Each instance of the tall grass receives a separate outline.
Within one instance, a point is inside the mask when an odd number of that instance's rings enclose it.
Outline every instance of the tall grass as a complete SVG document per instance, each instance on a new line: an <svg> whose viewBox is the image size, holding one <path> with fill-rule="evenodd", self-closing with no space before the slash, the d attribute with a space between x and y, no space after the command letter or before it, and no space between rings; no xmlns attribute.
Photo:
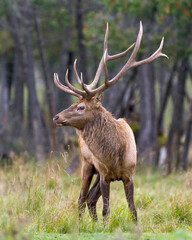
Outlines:
<svg viewBox="0 0 192 240"><path fill-rule="evenodd" d="M174 174L164 178L162 173L146 169L141 169L137 170L134 178L135 184L135 201L138 213L138 225L134 226L131 221L131 216L128 210L122 183L120 182L115 182L111 184L110 206L111 211L109 224L104 228L101 215L102 209L102 202L100 198L97 209L99 219L98 223L94 224L91 219L87 210L80 224L78 219L77 200L79 196L80 186L80 178L79 174L70 177L65 171L65 166L64 162L59 160L49 161L39 168L32 162L25 163L22 158L18 158L13 161L13 166L9 168L0 168L0 234L7 234L17 232L25 232L72 233L113 232L136 232L140 235L142 232L161 233L171 232L180 229L187 231L192 231L192 171L182 174Z"/></svg>

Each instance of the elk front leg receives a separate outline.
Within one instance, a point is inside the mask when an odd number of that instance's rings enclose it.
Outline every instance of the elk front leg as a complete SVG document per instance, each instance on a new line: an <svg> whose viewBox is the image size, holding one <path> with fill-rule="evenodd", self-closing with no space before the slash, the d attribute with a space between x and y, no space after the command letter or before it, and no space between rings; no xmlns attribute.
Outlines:
<svg viewBox="0 0 192 240"><path fill-rule="evenodd" d="M134 202L134 186L133 179L125 181L124 182L123 180L125 192L126 197L131 213L132 213L133 221L137 222L137 213Z"/></svg>
<svg viewBox="0 0 192 240"><path fill-rule="evenodd" d="M87 200L87 204L89 211L90 215L94 221L97 221L98 220L96 212L96 205L98 200L101 195L100 182L100 177L99 173L98 173L95 181L93 185L88 194Z"/></svg>
<svg viewBox="0 0 192 240"><path fill-rule="evenodd" d="M103 213L103 219L105 225L108 221L108 216L110 211L109 208L109 203L110 187L110 182L107 182L102 176L100 179L100 184L101 192L103 203L103 210L102 215Z"/></svg>
<svg viewBox="0 0 192 240"><path fill-rule="evenodd" d="M81 189L80 196L78 201L79 209L79 218L81 218L81 217L84 212L86 206L86 202L89 188L94 174L94 166L84 161L83 161L82 165L81 180Z"/></svg>

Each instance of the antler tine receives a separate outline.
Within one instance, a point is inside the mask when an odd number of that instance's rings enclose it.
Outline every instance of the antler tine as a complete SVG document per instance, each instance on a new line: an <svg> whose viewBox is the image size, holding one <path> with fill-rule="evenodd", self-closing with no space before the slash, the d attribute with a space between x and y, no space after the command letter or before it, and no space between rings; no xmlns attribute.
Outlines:
<svg viewBox="0 0 192 240"><path fill-rule="evenodd" d="M91 84L87 85L86 85L89 90L90 88L90 90L94 88L97 84L99 80L101 73L103 69L104 62L103 61L104 54L106 49L107 49L108 41L108 33L109 29L108 26L108 22L107 22L105 35L104 40L104 44L103 55L101 59L97 70L93 81Z"/></svg>
<svg viewBox="0 0 192 240"><path fill-rule="evenodd" d="M112 60L117 59L128 54L128 53L135 45L135 43L133 43L129 48L122 52L114 55L108 55L108 61Z"/></svg>
<svg viewBox="0 0 192 240"><path fill-rule="evenodd" d="M161 56L163 56L169 59L169 57L165 54L161 52L163 47L164 39L164 37L163 37L160 44L159 48L157 49L155 53L154 53L149 57L145 59L134 63L133 66L137 66L142 65L146 63L148 63L152 61Z"/></svg>
<svg viewBox="0 0 192 240"><path fill-rule="evenodd" d="M107 50L108 44L108 38L109 30L108 23L107 21L106 28L106 29L104 41L104 47L103 52L105 52L106 48Z"/></svg>
<svg viewBox="0 0 192 240"><path fill-rule="evenodd" d="M65 79L66 83L71 90L81 96L85 97L86 96L86 92L75 88L73 85L71 85L68 79L68 68L66 72Z"/></svg>
<svg viewBox="0 0 192 240"><path fill-rule="evenodd" d="M139 49L143 33L143 28L141 20L140 22L140 27L136 42L134 49L126 65L130 64L130 63L134 62Z"/></svg>
<svg viewBox="0 0 192 240"><path fill-rule="evenodd" d="M77 59L75 59L74 64L74 71L77 79L79 83L88 95L92 95L91 94L89 90L85 84L84 85L83 79L83 75L81 71L81 79L79 76L77 72L76 65Z"/></svg>
<svg viewBox="0 0 192 240"><path fill-rule="evenodd" d="M72 91L67 87L63 85L60 81L57 73L54 73L54 81L55 85L63 91L67 92L68 93L77 97L80 97L80 95Z"/></svg>
<svg viewBox="0 0 192 240"><path fill-rule="evenodd" d="M103 57L104 59L104 64L105 78L105 86L108 86L108 72L106 64L107 53L107 49L106 49Z"/></svg>
<svg viewBox="0 0 192 240"><path fill-rule="evenodd" d="M86 85L88 89L92 90L97 84L99 80L101 73L105 64L106 67L106 62L112 60L117 59L128 54L129 51L134 47L135 43L132 44L129 48L122 52L114 55L109 55L107 49L108 51L108 39L109 29L108 24L107 22L105 36L104 40L104 44L103 55L100 62L96 73L93 81L90 85ZM106 60L104 63L104 53L106 56ZM106 69L105 67L104 70Z"/></svg>
<svg viewBox="0 0 192 240"><path fill-rule="evenodd" d="M75 59L74 64L74 70L76 78L79 84L81 85L81 80L77 72L76 65L77 59Z"/></svg>
<svg viewBox="0 0 192 240"><path fill-rule="evenodd" d="M149 57L143 60L136 62L138 61L135 61L136 56L138 52L140 45L143 33L143 30L142 23L140 20L140 28L136 43L135 47L132 54L130 58L125 66L129 68L127 70L132 67L133 67L145 64L150 62L161 56L168 58L168 56L167 55L162 53L161 51L163 47L164 40L164 36L162 39L159 48Z"/></svg>
<svg viewBox="0 0 192 240"><path fill-rule="evenodd" d="M86 84L84 84L83 79L83 75L81 71L81 85L83 89L84 89L87 94L87 98L91 98L93 96L88 88Z"/></svg>

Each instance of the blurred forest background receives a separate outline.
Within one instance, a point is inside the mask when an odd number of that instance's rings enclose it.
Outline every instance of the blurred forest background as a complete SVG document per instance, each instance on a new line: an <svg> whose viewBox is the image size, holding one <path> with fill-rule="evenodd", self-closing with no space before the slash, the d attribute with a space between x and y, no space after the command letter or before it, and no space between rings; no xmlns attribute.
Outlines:
<svg viewBox="0 0 192 240"><path fill-rule="evenodd" d="M166 172L170 173L175 170L184 171L192 164L191 138L192 114L192 0L117 0L97 0L0 0L0 155L2 164L8 161L15 155L34 156L39 163L52 153L75 152L74 147L76 142L74 133L71 128L57 128L52 122L52 117L58 112L68 107L76 99L55 88L53 81L53 73L57 72L63 81L66 69L70 68L69 77L70 81L77 85L73 80L73 63L76 58L78 71L82 71L86 82L92 81L102 55L105 30L107 21L109 25L109 53L113 54L123 51L135 41L139 28L139 23L141 19L144 27L143 38L138 58L142 59L148 56L157 49L163 35L165 39L163 51L170 59L160 58L149 64L130 70L122 80L105 92L104 96L103 105L117 117L125 117L135 133L137 143L139 160L151 166L165 166ZM125 63L126 58L108 63L109 77L115 75ZM72 159L76 159L78 155L73 154Z"/></svg>

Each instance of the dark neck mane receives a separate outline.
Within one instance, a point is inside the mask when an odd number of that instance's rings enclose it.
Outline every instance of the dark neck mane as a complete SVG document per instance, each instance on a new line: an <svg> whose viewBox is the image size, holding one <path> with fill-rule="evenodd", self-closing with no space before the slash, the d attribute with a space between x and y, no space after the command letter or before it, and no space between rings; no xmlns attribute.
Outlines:
<svg viewBox="0 0 192 240"><path fill-rule="evenodd" d="M94 112L93 115L92 121L91 121L85 125L84 129L82 130L81 135L91 151L98 158L105 158L112 157L112 155L117 154L119 154L116 152L119 152L119 147L123 145L121 144L122 140L119 135L119 133L117 129L117 120L112 117L111 113L106 110L102 107L101 108Z"/></svg>

